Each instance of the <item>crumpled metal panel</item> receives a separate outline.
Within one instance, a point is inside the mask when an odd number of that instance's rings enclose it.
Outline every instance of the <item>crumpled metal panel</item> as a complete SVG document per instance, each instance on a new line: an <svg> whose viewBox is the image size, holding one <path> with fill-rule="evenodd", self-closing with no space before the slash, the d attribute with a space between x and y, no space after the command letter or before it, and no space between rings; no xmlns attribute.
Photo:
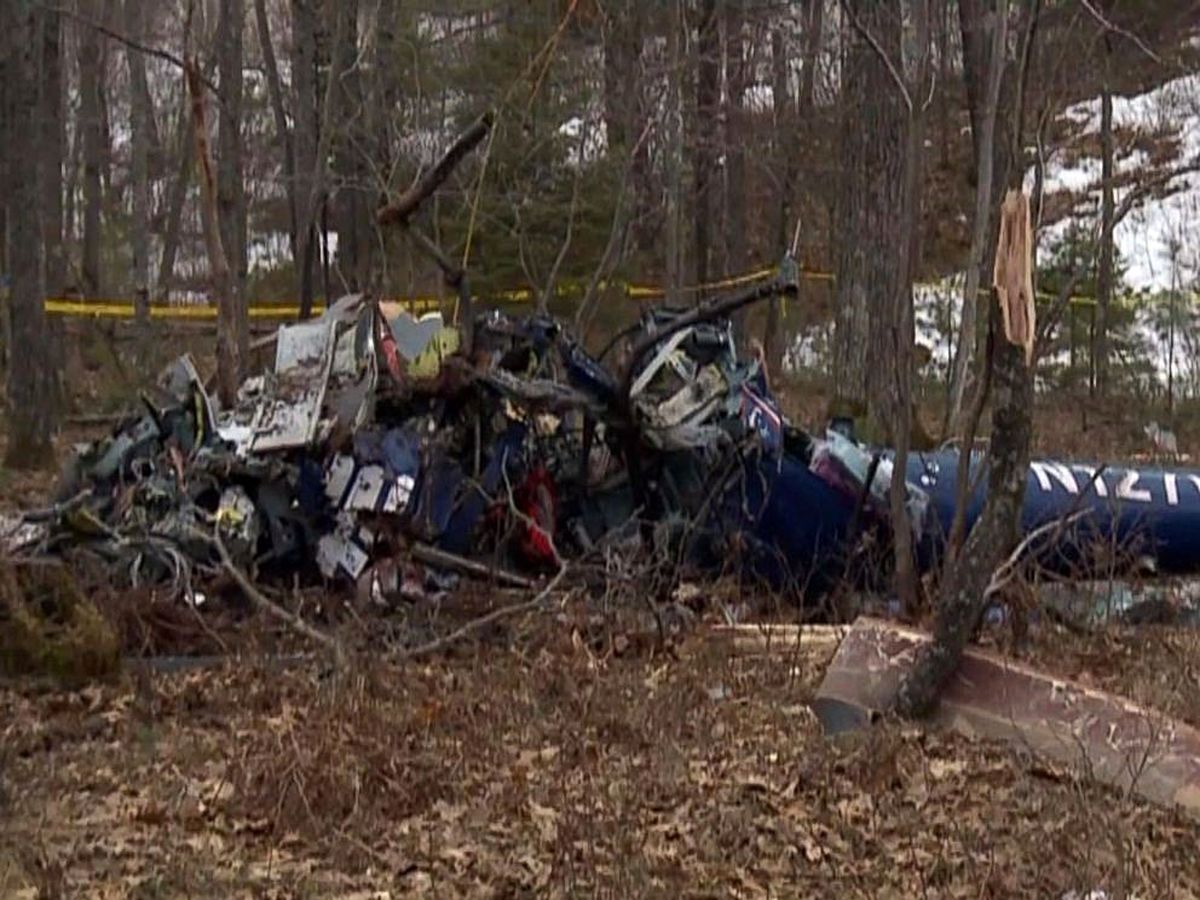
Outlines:
<svg viewBox="0 0 1200 900"><path fill-rule="evenodd" d="M1173 805L1200 819L1200 730L1112 694L1062 679L978 649L969 649L943 692L934 720L965 734L1006 740L1067 765L1079 766L1099 780L1168 806ZM836 653L811 705L828 734L863 728L891 706L901 679L931 637L924 632L865 616L856 621Z"/></svg>

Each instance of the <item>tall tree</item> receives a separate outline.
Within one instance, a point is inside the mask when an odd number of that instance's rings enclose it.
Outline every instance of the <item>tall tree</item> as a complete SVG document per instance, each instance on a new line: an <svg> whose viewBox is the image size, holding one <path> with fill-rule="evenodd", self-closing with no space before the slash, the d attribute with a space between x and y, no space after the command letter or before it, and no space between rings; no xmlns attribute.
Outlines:
<svg viewBox="0 0 1200 900"><path fill-rule="evenodd" d="M788 247L788 229L792 215L791 208L794 176L793 153L795 121L788 74L791 54L783 24L779 22L771 33L771 49L773 137L772 148L774 173L777 177L773 249L774 255L781 256ZM780 297L771 297L769 302L763 343L769 371L777 371L781 364L784 350L780 314Z"/></svg>
<svg viewBox="0 0 1200 900"><path fill-rule="evenodd" d="M1111 80L1111 60L1112 54L1110 38L1107 31L1102 39L1104 44L1102 69L1100 138L1101 146L1101 222L1097 279L1097 311L1093 352L1094 390L1102 397L1106 395L1108 387L1108 337L1111 303L1114 284L1114 187L1113 104Z"/></svg>
<svg viewBox="0 0 1200 900"><path fill-rule="evenodd" d="M981 274L988 262L986 250L991 226L994 220L994 190L996 145L995 131L1007 45L1008 0L998 0L994 14L988 15L981 0L965 0L959 5L964 51L964 78L966 82L975 157L976 198L970 255L966 274L957 349L954 360L947 414L948 431L960 435L965 425L964 412L971 367L976 356L977 332L977 309ZM984 43L984 35L991 35L990 47ZM985 88L980 90L981 79Z"/></svg>
<svg viewBox="0 0 1200 900"><path fill-rule="evenodd" d="M245 22L245 0L220 0L216 37L221 104L218 117L217 194L223 246L231 269L231 288L235 294L231 308L233 315L244 317L247 270L247 213L243 158L243 38ZM239 339L244 343L238 349L239 357L244 358L246 328L238 328Z"/></svg>
<svg viewBox="0 0 1200 900"><path fill-rule="evenodd" d="M720 22L717 16L717 0L700 0L697 24L697 65L695 117L693 132L694 167L693 202L695 283L700 286L708 281L713 209L712 196L718 133L717 127L721 87ZM695 299L700 300L701 296L698 291Z"/></svg>
<svg viewBox="0 0 1200 900"><path fill-rule="evenodd" d="M132 210L132 264L134 280L135 304L139 324L143 330L143 342L147 336L144 331L149 323L150 271L150 156L153 126L152 100L146 82L145 63L143 53L127 45L124 52L131 87L130 108ZM143 0L125 0L125 25L127 33L133 40L141 42L144 31L144 11ZM136 88L140 84L144 89Z"/></svg>
<svg viewBox="0 0 1200 900"><path fill-rule="evenodd" d="M314 296L314 277L316 238L316 209L310 198L318 189L316 178L318 151L317 33L320 25L315 7L320 0L291 0L292 18L291 26L292 40L291 66L293 95L294 146L296 163L296 204L297 219L295 260L302 318L311 315Z"/></svg>
<svg viewBox="0 0 1200 900"><path fill-rule="evenodd" d="M673 0L668 4L667 33L668 97L665 110L666 144L666 256L667 296L671 302L677 302L682 282L682 250L681 229L682 225L683 113L683 66L682 33L683 25L682 0Z"/></svg>
<svg viewBox="0 0 1200 900"><path fill-rule="evenodd" d="M200 185L200 209L210 277L210 296L215 297L218 305L216 350L218 391L221 403L230 408L235 401L245 359L242 349L248 342L245 335L247 323L244 313L239 315L229 258L223 246L217 180L208 129L205 88L196 60L190 60L185 71L190 104L196 164Z"/></svg>
<svg viewBox="0 0 1200 900"><path fill-rule="evenodd" d="M894 355L893 302L901 293L908 266L908 246L903 206L908 119L891 60L900 60L902 21L895 4L874 0L846 0L843 5L850 23L845 38L840 141L843 171L838 210L840 242L837 252L835 378L838 402L853 415L869 414L886 429L889 425L883 399L888 396Z"/></svg>
<svg viewBox="0 0 1200 900"><path fill-rule="evenodd" d="M987 466L986 502L959 553L953 553L941 576L931 644L924 648L901 683L894 705L904 715L925 715L936 703L942 687L954 672L994 593L990 590L998 568L1016 543L1028 472L1033 425L1034 288L1032 278L1036 263L1031 204L1020 188L1025 172L1016 164L1025 141L1024 116L1026 88L1041 8L1041 0L1029 0L1021 5L1022 33L1019 41L1016 86L1012 103L1004 106L1010 137L998 176L1008 189L1000 210L993 272L994 302L989 303L989 332L983 385L992 384L992 429ZM966 480L974 466L964 466L959 474L958 507L964 509L969 491ZM986 396L981 387L971 416L978 416ZM957 520L951 527L951 551L960 525Z"/></svg>
<svg viewBox="0 0 1200 900"><path fill-rule="evenodd" d="M745 20L744 0L725 0L724 11L725 71L723 152L726 160L723 190L725 219L725 253L724 270L727 275L741 274L745 269L747 264L748 237L746 233L747 224L746 183L745 98L747 75L747 64L743 32Z"/></svg>
<svg viewBox="0 0 1200 900"><path fill-rule="evenodd" d="M40 10L41 42L41 66L39 107L41 126L39 161L39 185L45 277L44 289L49 296L61 297L66 286L66 262L64 240L63 174L66 145L63 72L63 49L62 16L58 10L47 7ZM61 410L64 393L64 330L61 320L49 322L54 396L55 405Z"/></svg>
<svg viewBox="0 0 1200 900"><path fill-rule="evenodd" d="M101 177L104 160L104 135L101 104L101 89L103 74L101 66L101 34L92 23L100 18L97 0L81 0L80 7L89 22L80 22L78 29L80 96L79 128L82 134L83 162L83 197L84 201L81 270L84 293L89 296L98 296L101 287L100 254L102 195Z"/></svg>
<svg viewBox="0 0 1200 900"><path fill-rule="evenodd" d="M10 300L8 306L10 345L7 385L9 435L4 464L18 469L42 466L53 459L50 443L54 426L54 379L50 359L50 335L44 307L45 279L43 264L43 237L39 206L40 137L39 130L39 57L42 51L38 6L30 0L15 0L0 6L0 41L6 42L4 71L8 106L4 116L9 126L5 148L7 185L5 192L9 209L8 252L11 282Z"/></svg>

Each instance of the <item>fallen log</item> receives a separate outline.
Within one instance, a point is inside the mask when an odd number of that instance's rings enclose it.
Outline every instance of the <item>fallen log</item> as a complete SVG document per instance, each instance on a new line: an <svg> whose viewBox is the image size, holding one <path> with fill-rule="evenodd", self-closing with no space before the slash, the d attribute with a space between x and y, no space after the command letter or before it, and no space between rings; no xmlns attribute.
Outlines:
<svg viewBox="0 0 1200 900"><path fill-rule="evenodd" d="M775 653L782 654L793 653L808 654L833 653L850 630L849 626L837 625L746 624L715 626L708 630L709 638L725 645L737 656L750 656Z"/></svg>
<svg viewBox="0 0 1200 900"><path fill-rule="evenodd" d="M968 649L942 693L931 719L967 735L1007 740L1068 766L1080 766L1097 779L1164 805L1175 806L1200 819L1200 730L1122 698L1029 668L979 649ZM827 734L863 729L890 708L903 675L910 669L919 650L931 640L925 633L888 622L861 617L844 638L811 705Z"/></svg>

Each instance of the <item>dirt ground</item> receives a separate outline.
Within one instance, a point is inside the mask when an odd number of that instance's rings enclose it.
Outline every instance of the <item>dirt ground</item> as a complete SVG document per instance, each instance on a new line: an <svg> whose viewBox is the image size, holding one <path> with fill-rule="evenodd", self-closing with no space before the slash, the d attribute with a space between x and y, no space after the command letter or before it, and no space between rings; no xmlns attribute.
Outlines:
<svg viewBox="0 0 1200 900"><path fill-rule="evenodd" d="M601 657L567 627L551 623L519 638L464 646L449 657L401 667L363 660L350 678L335 678L316 662L269 669L245 660L202 671L126 675L117 683L67 692L15 682L0 689L0 897L162 897L613 896L1044 897L1089 896L1200 897L1200 826L1176 814L1118 794L1009 748L892 723L842 743L824 740L807 706L826 659L790 654L738 658L694 635L674 654ZM1116 635L1090 665L1085 647L1061 655L1095 681L1137 690L1158 680L1162 671L1126 662L1140 641ZM1194 705L1197 656L1186 662Z"/></svg>

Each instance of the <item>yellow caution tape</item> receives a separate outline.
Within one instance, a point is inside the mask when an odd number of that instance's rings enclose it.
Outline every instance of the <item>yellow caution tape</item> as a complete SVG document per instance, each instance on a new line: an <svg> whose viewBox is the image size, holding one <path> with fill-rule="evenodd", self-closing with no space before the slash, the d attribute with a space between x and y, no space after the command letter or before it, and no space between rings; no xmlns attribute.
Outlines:
<svg viewBox="0 0 1200 900"><path fill-rule="evenodd" d="M105 300L87 300L60 298L46 298L45 311L52 315L103 318L136 318L136 309L132 301L119 299ZM149 311L151 319L215 320L218 315L218 307L208 304L151 304ZM679 288L679 293L692 293L729 288L770 277L779 270L775 267L760 269L741 275ZM251 320L286 320L299 318L299 305L289 302L252 304L247 311ZM599 282L600 290L616 287L622 290L628 299L638 301L663 299L668 293L662 286ZM421 296L388 298L389 302L398 304L413 312L425 312L438 309L442 302L437 296ZM535 302L540 292L525 288L497 292L489 295L487 299L516 304ZM837 281L835 273L802 268L798 274L802 279L831 282ZM565 282L556 287L558 297L583 296L585 289L582 283ZM1096 298L1077 295L1069 298L1070 305L1092 307L1097 305ZM1056 295L1037 291L1038 300L1056 299ZM318 303L313 305L313 314L324 312L324 304ZM990 288L980 287L979 296L990 297ZM1124 305L1122 300L1114 297L1115 305ZM929 288L937 285L925 283L920 286Z"/></svg>

